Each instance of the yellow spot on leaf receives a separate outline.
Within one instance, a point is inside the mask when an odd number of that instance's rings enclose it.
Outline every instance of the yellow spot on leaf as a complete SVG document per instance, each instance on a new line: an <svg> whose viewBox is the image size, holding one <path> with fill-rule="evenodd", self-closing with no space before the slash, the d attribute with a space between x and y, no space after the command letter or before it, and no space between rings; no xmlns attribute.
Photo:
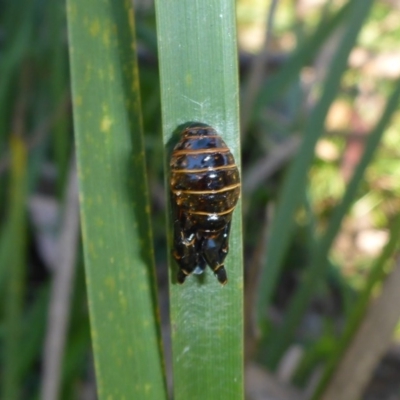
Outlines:
<svg viewBox="0 0 400 400"><path fill-rule="evenodd" d="M116 286L116 284L114 278L110 277L108 277L105 279L105 283L106 287L112 291L114 291Z"/></svg>
<svg viewBox="0 0 400 400"><path fill-rule="evenodd" d="M113 66L110 66L108 70L108 77L110 81L114 81L115 79L115 71Z"/></svg>
<svg viewBox="0 0 400 400"><path fill-rule="evenodd" d="M96 220L96 225L100 227L103 226L104 226L104 220L101 220L103 219L97 217Z"/></svg>
<svg viewBox="0 0 400 400"><path fill-rule="evenodd" d="M76 7L75 5L71 5L70 2L67 2L67 10L68 16L69 18L76 17L77 13Z"/></svg>
<svg viewBox="0 0 400 400"><path fill-rule="evenodd" d="M88 82L91 80L93 70L93 66L92 66L89 61L85 66L85 74L84 79L87 83Z"/></svg>
<svg viewBox="0 0 400 400"><path fill-rule="evenodd" d="M82 96L78 95L75 98L75 105L77 106L81 106L82 104Z"/></svg>
<svg viewBox="0 0 400 400"><path fill-rule="evenodd" d="M98 35L100 31L100 23L98 19L95 19L90 25L90 34L94 37Z"/></svg>
<svg viewBox="0 0 400 400"><path fill-rule="evenodd" d="M93 257L95 254L96 250L93 242L90 242L89 245L89 252Z"/></svg>
<svg viewBox="0 0 400 400"><path fill-rule="evenodd" d="M125 311L127 308L128 303L126 298L120 291L119 296L119 303L121 307L121 309Z"/></svg>
<svg viewBox="0 0 400 400"><path fill-rule="evenodd" d="M104 80L106 77L106 75L102 69L99 69L98 72L98 76L100 80Z"/></svg>
<svg viewBox="0 0 400 400"><path fill-rule="evenodd" d="M104 115L101 121L100 128L101 132L105 133L109 133L110 131L110 129L113 124L113 120L107 115Z"/></svg>
<svg viewBox="0 0 400 400"><path fill-rule="evenodd" d="M108 48L110 46L111 40L110 29L107 29L107 30L103 32L102 39L104 46Z"/></svg>

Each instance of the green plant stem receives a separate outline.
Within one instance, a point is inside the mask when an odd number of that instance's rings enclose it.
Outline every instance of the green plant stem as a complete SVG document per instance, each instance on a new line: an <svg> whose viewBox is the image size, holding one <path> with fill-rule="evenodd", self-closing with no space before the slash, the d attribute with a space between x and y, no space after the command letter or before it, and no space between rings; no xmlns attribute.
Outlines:
<svg viewBox="0 0 400 400"><path fill-rule="evenodd" d="M23 304L25 292L26 236L26 219L27 159L26 147L22 140L19 136L13 135L11 139L11 152L12 156L11 171L11 180L9 204L10 209L8 223L10 227L11 245L8 249L5 259L7 269L6 273L7 283L7 289L5 293L5 314L4 363L2 377L2 399L18 399L21 392L21 363L24 356L21 351L22 335L23 326L22 322Z"/></svg>

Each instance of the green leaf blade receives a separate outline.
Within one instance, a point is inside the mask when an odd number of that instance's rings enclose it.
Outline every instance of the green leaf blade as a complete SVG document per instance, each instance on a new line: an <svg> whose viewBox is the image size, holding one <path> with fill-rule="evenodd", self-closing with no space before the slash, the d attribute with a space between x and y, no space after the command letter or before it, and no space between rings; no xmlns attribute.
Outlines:
<svg viewBox="0 0 400 400"><path fill-rule="evenodd" d="M74 109L74 120L77 148L82 226L93 345L95 357L97 384L100 399L118 398L163 399L166 395L155 294L154 266L149 218L149 211L141 121L140 101L135 49L133 13L130 2L106 2L69 0L68 5L68 15Z"/></svg>
<svg viewBox="0 0 400 400"><path fill-rule="evenodd" d="M163 124L164 143L167 148L174 139L172 134L180 125L191 122L205 123L214 127L231 149L237 164L240 165L238 110L238 85L234 2L230 0L208 1L175 0L168 2L160 1L156 2ZM174 380L174 396L175 400L188 399L225 399L234 400L243 398L243 281L241 227L241 207L239 203L234 212L230 241L230 251L225 264L228 276L228 284L222 288L208 267L203 277L189 276L183 285L176 285L177 265L170 259L170 279L171 315ZM169 247L172 248L172 240L169 234ZM168 156L165 163L168 171L169 163ZM173 226L170 219L168 225Z"/></svg>

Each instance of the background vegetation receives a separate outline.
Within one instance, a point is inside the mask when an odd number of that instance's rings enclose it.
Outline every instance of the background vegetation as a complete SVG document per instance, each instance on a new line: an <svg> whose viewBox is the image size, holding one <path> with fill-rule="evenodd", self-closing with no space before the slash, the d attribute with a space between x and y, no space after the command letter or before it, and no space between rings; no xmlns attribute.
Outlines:
<svg viewBox="0 0 400 400"><path fill-rule="evenodd" d="M291 1L237 0L237 24L239 47L243 224L243 231L237 223L237 244L242 233L244 248L245 351L246 395L248 399L386 399L400 397L399 356L396 325L399 317L396 294L400 292L396 259L400 229L400 137L399 133L400 9L395 1L350 0L346 1ZM30 398L95 399L96 394L83 255L78 223L72 104L79 105L76 96L72 100L65 1L44 1L0 0L0 397L6 399ZM139 317L151 326L152 338L163 332L166 375L170 392L172 385L171 358L168 288L169 280L166 210L159 68L156 26L154 4L137 0L134 6L141 103L133 105L131 127L143 122L144 141L138 136L138 150L143 143L147 164L135 164L136 179L149 186L152 236L147 226L145 239L153 244L144 258L151 265L154 252L161 323L156 320L151 281ZM95 358L111 343L110 357L126 350L130 340L122 334L94 344ZM133 346L149 345L153 352L152 362L159 367L158 388L162 394L164 380L158 343L139 339ZM130 225L124 233L102 232L118 244L138 235L146 223L143 219L138 234ZM94 175L116 183L101 170L110 153L104 151ZM241 346L236 339L233 344L225 343L226 360ZM124 277L118 276L116 293L129 293ZM86 256L89 286L98 275ZM226 367L215 366L220 373L242 372L230 364ZM197 372L177 368L176 372L185 380ZM116 149L128 140L123 133L109 148ZM145 393L149 389L138 376L132 380ZM90 91L94 104L105 86ZM113 291L115 282L103 275L101 281ZM101 222L86 215L86 229ZM216 61L215 70L227 71L232 67ZM102 318L101 302L89 306ZM114 9L114 17L129 24L122 12ZM241 339L240 314L231 315L239 321L235 335ZM85 157L81 154L81 162L92 157L90 142ZM146 213L146 196L136 200ZM177 297L173 297L172 314L177 313ZM236 150L236 142L230 132L225 133ZM75 44L82 41L77 25ZM116 312L124 297L115 298ZM108 194L108 186L103 186L99 196ZM94 48L88 37L88 56ZM109 203L98 207L106 214ZM100 64L109 60L104 56L95 61ZM194 394L200 396L201 388L196 385ZM110 379L117 386L120 375ZM212 321L215 316L210 309L207 315ZM126 213L119 216L123 227ZM222 31L217 39L225 43ZM213 55L200 53L199 59ZM99 127L107 130L107 120ZM236 327L221 325L229 331ZM81 199L87 189L81 187Z"/></svg>

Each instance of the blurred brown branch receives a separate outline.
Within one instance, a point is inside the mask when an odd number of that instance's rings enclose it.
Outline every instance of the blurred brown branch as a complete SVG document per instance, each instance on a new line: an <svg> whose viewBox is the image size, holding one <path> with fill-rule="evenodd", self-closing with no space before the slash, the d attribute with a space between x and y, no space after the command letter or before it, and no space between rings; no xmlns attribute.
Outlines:
<svg viewBox="0 0 400 400"><path fill-rule="evenodd" d="M371 304L359 330L355 336L350 346L341 361L321 400L352 400L360 398L373 373L376 366L390 345L395 328L400 318L400 309L397 304L400 304L400 258L398 256L395 267L384 283L380 296Z"/></svg>

